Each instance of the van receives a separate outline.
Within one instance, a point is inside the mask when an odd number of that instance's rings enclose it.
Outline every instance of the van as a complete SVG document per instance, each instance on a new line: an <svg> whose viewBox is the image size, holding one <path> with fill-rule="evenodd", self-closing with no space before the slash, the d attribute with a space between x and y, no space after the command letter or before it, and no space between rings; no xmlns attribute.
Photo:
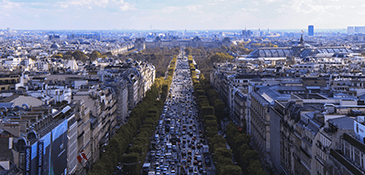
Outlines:
<svg viewBox="0 0 365 175"><path fill-rule="evenodd" d="M202 158L199 154L197 157L197 161L201 162L202 160Z"/></svg>
<svg viewBox="0 0 365 175"><path fill-rule="evenodd" d="M172 145L172 148L174 152L178 151L176 149L176 145Z"/></svg>
<svg viewBox="0 0 365 175"><path fill-rule="evenodd" d="M167 150L168 149L172 149L172 144L170 143L166 143Z"/></svg>
<svg viewBox="0 0 365 175"><path fill-rule="evenodd" d="M159 135L160 134L155 134L155 140L158 141Z"/></svg>
<svg viewBox="0 0 365 175"><path fill-rule="evenodd" d="M167 154L166 152L166 157L167 159L171 159L172 154L170 153L172 152L168 152Z"/></svg>

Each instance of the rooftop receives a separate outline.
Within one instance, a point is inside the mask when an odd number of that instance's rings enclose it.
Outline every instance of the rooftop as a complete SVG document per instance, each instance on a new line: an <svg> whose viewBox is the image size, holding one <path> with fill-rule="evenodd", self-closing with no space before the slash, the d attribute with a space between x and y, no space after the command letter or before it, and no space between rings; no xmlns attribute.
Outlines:
<svg viewBox="0 0 365 175"><path fill-rule="evenodd" d="M349 117L345 116L346 117L341 117L333 119L329 119L328 122L329 123L335 126L340 129L347 130L353 130L354 128L354 119L353 119Z"/></svg>

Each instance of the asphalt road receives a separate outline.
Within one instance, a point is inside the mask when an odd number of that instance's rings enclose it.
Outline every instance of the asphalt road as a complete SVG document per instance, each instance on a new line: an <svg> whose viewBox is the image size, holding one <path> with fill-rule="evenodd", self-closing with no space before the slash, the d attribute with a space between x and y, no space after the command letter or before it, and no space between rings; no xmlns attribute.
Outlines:
<svg viewBox="0 0 365 175"><path fill-rule="evenodd" d="M170 90L163 109L151 146L151 150L148 154L145 163L151 163L149 170L149 174L196 174L200 175L207 174L215 174L212 159L209 153L203 153L203 145L207 144L201 123L198 118L198 112L196 104L196 100L193 94L193 86L187 57L179 55L177 61L176 68ZM207 162L205 158L209 159Z"/></svg>

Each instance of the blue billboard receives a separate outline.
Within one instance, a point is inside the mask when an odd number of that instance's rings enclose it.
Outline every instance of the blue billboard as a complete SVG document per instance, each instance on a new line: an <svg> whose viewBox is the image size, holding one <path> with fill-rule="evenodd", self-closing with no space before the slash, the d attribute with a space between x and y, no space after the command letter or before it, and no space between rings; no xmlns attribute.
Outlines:
<svg viewBox="0 0 365 175"><path fill-rule="evenodd" d="M25 159L24 164L25 162L23 173L25 175L30 175L31 173L31 146L27 146L29 145L25 146L24 145L25 151Z"/></svg>
<svg viewBox="0 0 365 175"><path fill-rule="evenodd" d="M25 146L25 162L23 174L26 175L67 175L67 140L68 121L64 120L62 123L55 127L52 131L48 133L36 142L29 146Z"/></svg>
<svg viewBox="0 0 365 175"><path fill-rule="evenodd" d="M37 151L38 155L38 162L37 160L38 165L37 163L38 169L38 175L42 175L43 173L42 174L43 168L43 157L44 143L43 141L39 141L38 143L38 147Z"/></svg>
<svg viewBox="0 0 365 175"><path fill-rule="evenodd" d="M52 130L52 140L51 149L52 147L51 153L51 157L50 174L61 175L66 175L67 173L67 137L68 121L66 120Z"/></svg>
<svg viewBox="0 0 365 175"><path fill-rule="evenodd" d="M44 136L44 137L41 138L41 142L43 142L43 154L42 159L43 163L42 168L42 174L44 175L48 175L50 171L51 149L51 133L49 133Z"/></svg>
<svg viewBox="0 0 365 175"><path fill-rule="evenodd" d="M35 174L37 174L38 166L37 151L38 153L38 145L36 141L32 146L31 144L31 162L30 167L31 165L31 171L30 171L32 175Z"/></svg>

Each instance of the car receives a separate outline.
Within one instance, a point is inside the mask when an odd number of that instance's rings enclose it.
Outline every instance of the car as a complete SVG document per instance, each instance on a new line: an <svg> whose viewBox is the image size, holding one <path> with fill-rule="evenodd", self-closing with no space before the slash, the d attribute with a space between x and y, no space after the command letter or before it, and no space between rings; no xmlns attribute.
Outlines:
<svg viewBox="0 0 365 175"><path fill-rule="evenodd" d="M189 134L190 138L191 137L193 136L193 132L190 131Z"/></svg>
<svg viewBox="0 0 365 175"><path fill-rule="evenodd" d="M198 168L202 168L202 163L200 161L198 164Z"/></svg>
<svg viewBox="0 0 365 175"><path fill-rule="evenodd" d="M205 157L205 164L208 166L210 166L210 161L209 157Z"/></svg>
<svg viewBox="0 0 365 175"><path fill-rule="evenodd" d="M194 170L194 174L198 174L198 172L196 168Z"/></svg>

